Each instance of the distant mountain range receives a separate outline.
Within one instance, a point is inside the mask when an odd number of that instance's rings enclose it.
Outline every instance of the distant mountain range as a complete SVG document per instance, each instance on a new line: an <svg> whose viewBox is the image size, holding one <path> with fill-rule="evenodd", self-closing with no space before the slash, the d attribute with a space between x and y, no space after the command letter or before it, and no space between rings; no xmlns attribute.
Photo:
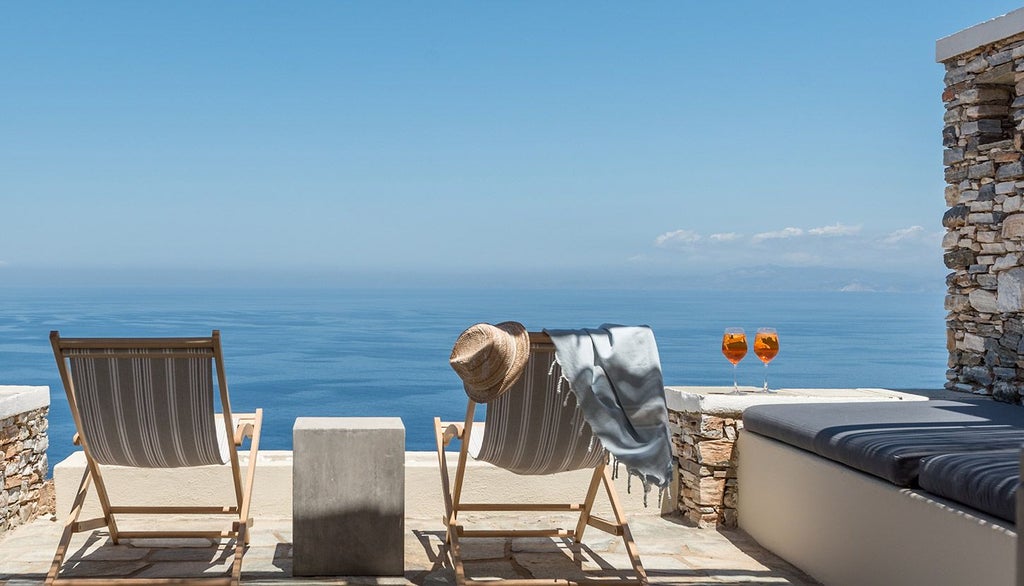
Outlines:
<svg viewBox="0 0 1024 586"><path fill-rule="evenodd" d="M682 288L709 290L743 289L748 290L784 290L860 292L911 292L940 290L945 288L945 272L941 270L928 271L924 269L912 272L894 272L876 271L852 268L790 267L763 265L710 272L701 274L692 274L669 277Z"/></svg>

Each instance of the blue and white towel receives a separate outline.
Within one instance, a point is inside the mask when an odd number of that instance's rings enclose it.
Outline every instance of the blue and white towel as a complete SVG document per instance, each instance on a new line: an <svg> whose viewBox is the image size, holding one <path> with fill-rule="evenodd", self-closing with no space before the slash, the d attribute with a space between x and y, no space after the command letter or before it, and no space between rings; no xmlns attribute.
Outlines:
<svg viewBox="0 0 1024 586"><path fill-rule="evenodd" d="M606 449L620 462L625 465L629 474L639 476L647 493L652 485L664 489L671 483L673 467L667 409L660 360L653 332L646 326L625 326L604 324L595 329L569 330L544 330L552 339L563 374L576 398L587 421Z"/></svg>

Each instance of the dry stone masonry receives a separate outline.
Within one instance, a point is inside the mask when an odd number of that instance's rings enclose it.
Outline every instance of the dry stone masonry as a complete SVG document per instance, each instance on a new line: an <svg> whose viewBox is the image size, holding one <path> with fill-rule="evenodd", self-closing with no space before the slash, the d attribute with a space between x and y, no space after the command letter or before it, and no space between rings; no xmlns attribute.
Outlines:
<svg viewBox="0 0 1024 586"><path fill-rule="evenodd" d="M0 386L0 534L49 511L52 500L52 487L46 481L48 465L46 453L48 442L47 430L48 426L49 387Z"/></svg>
<svg viewBox="0 0 1024 586"><path fill-rule="evenodd" d="M736 508L737 494L736 466L738 454L735 445L737 434L742 427L742 421L735 417L724 417L696 412L684 412L669 410L669 420L674 452L679 472L679 497L678 508L691 522L702 528L712 528L717 526L734 527L738 524Z"/></svg>
<svg viewBox="0 0 1024 586"><path fill-rule="evenodd" d="M29 521L40 514L39 504L48 466L46 452L48 446L47 425L48 406L5 418L0 420L0 455L4 456L0 464L0 533Z"/></svg>
<svg viewBox="0 0 1024 586"><path fill-rule="evenodd" d="M943 240L944 262L952 272L947 275L947 346L949 353L946 388L991 396L1002 401L1020 402L1024 384L1024 242L1024 163L1021 156L1024 145L1024 32L993 40L970 28L937 44L937 59L945 64L945 90L941 96L946 108L942 134L946 183L945 200L948 207L942 221L947 231ZM984 42L975 46L969 33Z"/></svg>

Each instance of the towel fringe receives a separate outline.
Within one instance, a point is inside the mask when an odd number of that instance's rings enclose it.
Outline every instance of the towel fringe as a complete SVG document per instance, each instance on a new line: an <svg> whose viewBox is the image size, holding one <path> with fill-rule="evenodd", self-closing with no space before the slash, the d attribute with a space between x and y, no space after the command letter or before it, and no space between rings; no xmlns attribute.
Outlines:
<svg viewBox="0 0 1024 586"><path fill-rule="evenodd" d="M552 362L549 367L548 373L547 373L549 377L553 375L555 367L557 366L561 366L557 356L556 356Z"/></svg>
<svg viewBox="0 0 1024 586"><path fill-rule="evenodd" d="M640 481L643 488L643 504L646 509L649 505L649 495L655 485L659 487L657 502L659 508L664 500L666 491L670 486L667 484L663 486L657 484L649 477L634 469L626 466L627 478L627 494L631 494L632 477L636 476ZM615 480L620 476L619 466L622 462L615 456L609 452L611 460L612 472L612 479Z"/></svg>

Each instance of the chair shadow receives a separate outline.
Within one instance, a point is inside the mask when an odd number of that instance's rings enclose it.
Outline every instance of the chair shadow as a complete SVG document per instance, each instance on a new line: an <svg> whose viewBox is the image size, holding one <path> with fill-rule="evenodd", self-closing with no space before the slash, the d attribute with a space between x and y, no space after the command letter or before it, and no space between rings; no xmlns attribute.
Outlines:
<svg viewBox="0 0 1024 586"><path fill-rule="evenodd" d="M455 584L455 573L450 561L447 547L444 542L446 534L444 531L431 531L413 530L412 532L423 549L431 566L429 570L409 571L405 572L405 578L416 585L424 584L429 578L431 584L436 584L442 581ZM439 545L437 549L434 548L435 540L430 540L431 536L435 537Z"/></svg>
<svg viewBox="0 0 1024 586"><path fill-rule="evenodd" d="M636 580L632 567L617 567L585 543L577 543L569 538L505 538L465 538L461 541L464 568L467 578L526 579L548 580L552 579L597 580L613 585L620 582ZM455 573L452 566L444 531L425 531L413 530L432 565L430 570L406 573L406 579L415 584L455 583ZM665 577L704 577L699 571L666 570L647 573ZM473 570L484 571L487 576L477 576ZM498 541L503 546L497 551Z"/></svg>
<svg viewBox="0 0 1024 586"><path fill-rule="evenodd" d="M216 540L203 538L175 539L141 538L124 539L118 544L111 542L108 531L94 531L74 550L67 553L60 571L60 578L94 578L115 580L119 578L186 578L230 576L232 563L235 553L235 539Z"/></svg>

